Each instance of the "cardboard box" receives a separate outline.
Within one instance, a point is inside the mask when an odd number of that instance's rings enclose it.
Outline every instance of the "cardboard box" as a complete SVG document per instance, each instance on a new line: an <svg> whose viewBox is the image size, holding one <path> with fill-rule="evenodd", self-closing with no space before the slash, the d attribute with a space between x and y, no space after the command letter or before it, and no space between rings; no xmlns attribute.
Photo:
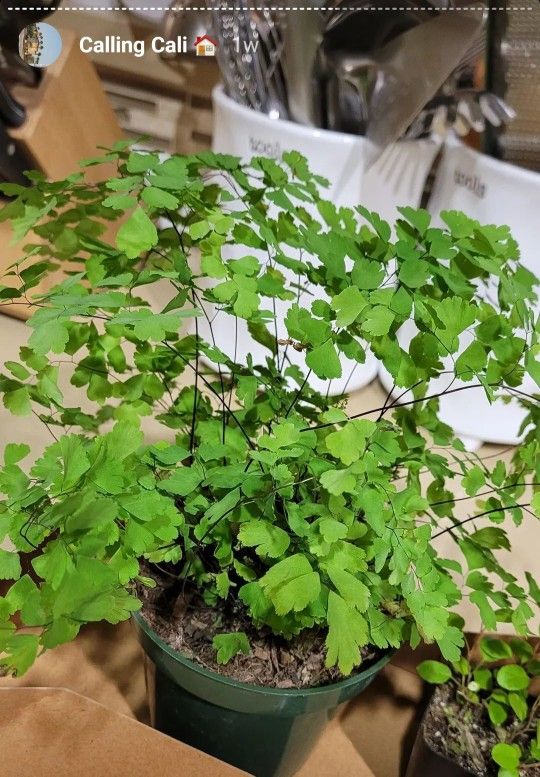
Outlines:
<svg viewBox="0 0 540 777"><path fill-rule="evenodd" d="M0 689L0 747L2 755L1 774L5 777L136 777L177 777L184 775L191 777L242 777L245 773L166 736L134 720L119 714L70 690L47 688Z"/></svg>
<svg viewBox="0 0 540 777"><path fill-rule="evenodd" d="M416 711L415 700L422 697L422 682L412 669L393 666L386 668L373 685L373 690L342 708L330 722L323 735L296 777L401 777L400 764L407 763ZM4 712L3 688L25 690L38 686L51 686L70 689L98 701L110 710L121 713L120 720L130 716L144 722L149 720L144 681L143 655L131 624L123 623L115 627L105 624L86 626L75 641L44 654L22 678L0 678L0 750L4 752L5 733L3 719L12 717ZM42 773L38 769L27 774L19 771L5 775L0 766L1 777L63 777L63 773ZM24 725L26 748L32 750L40 730L33 724L30 728ZM145 777L170 777L167 773L158 768L147 771ZM113 777L114 772L96 770L91 777ZM72 741L84 730L79 721L71 733ZM79 770L73 770L68 777L88 777ZM179 768L175 774L191 777L192 772ZM399 678L400 695L395 696L395 676ZM18 743L22 747L23 736L18 734ZM157 735L161 741L169 742L168 738ZM102 744L94 742L95 752ZM223 772L215 771L215 776L219 777ZM64 746L70 740L66 735ZM128 777L138 777L136 772ZM141 732L140 725L134 730Z"/></svg>

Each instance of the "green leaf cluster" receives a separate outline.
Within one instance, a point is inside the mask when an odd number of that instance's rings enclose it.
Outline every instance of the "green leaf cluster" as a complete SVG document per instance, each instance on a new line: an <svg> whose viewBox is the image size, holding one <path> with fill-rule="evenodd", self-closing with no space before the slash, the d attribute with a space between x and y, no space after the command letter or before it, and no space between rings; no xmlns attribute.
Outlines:
<svg viewBox="0 0 540 777"><path fill-rule="evenodd" d="M276 161L256 157L249 163L211 152L166 159L118 144L103 155L119 169L115 177L90 186L80 174L19 189L0 213L25 241L0 290L0 305L34 302L30 339L17 360L5 363L0 371L0 396L7 410L43 423L56 439L34 464L25 464L28 447L8 444L0 474L0 541L10 540L0 556L0 577L14 581L0 603L1 663L22 674L41 651L73 638L82 624L95 620L121 621L140 606L135 586L149 582L139 565L164 564L210 606L239 601L254 625L289 640L310 629L325 634L328 664L347 674L360 664L365 646L386 650L422 640L437 643L446 659L457 660L463 643L462 627L454 612L465 596L476 605L487 628L511 622L518 633L526 634L539 602L539 588L530 576L526 584L507 572L504 556L511 549L504 522L521 523L525 510L540 514L539 400L520 389L527 374L538 382L540 345L534 312L538 281L520 264L517 246L507 228L482 225L455 211L442 214L447 227L433 228L426 212L405 207L393 228L366 208L337 208L320 193L325 184L295 151ZM527 410L526 439L511 461L482 460L466 451L438 416L438 396L448 390L481 390L489 397L519 397ZM399 393L412 391L412 399L399 407L393 399L358 417L347 409L347 399L310 388L310 373L327 382L341 376L344 356L361 365L369 348L388 369ZM266 356L239 360L234 340L223 350L217 344L215 315L229 318L233 332L243 325ZM238 634L215 644L222 661L246 646ZM149 416L160 425L161 441L150 445L139 431ZM449 535L458 546L460 562L444 558L439 537ZM418 332L407 349L399 345L398 330L412 319ZM37 286L61 266L64 278L44 295ZM80 391L80 401L71 406L63 394L64 379ZM169 294L161 308L149 304L156 283ZM447 388L437 394L430 387L434 379L447 379ZM467 501L455 501L456 486L464 489ZM118 226L115 241L105 237L110 226Z"/></svg>

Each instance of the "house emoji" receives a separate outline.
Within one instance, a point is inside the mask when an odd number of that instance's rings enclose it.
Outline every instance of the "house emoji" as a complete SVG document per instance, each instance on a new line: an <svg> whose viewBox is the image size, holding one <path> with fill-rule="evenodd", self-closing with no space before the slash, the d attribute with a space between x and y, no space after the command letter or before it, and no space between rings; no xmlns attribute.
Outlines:
<svg viewBox="0 0 540 777"><path fill-rule="evenodd" d="M207 34L197 37L195 42L196 52L196 56L215 56L215 52L217 47L217 43L211 38Z"/></svg>

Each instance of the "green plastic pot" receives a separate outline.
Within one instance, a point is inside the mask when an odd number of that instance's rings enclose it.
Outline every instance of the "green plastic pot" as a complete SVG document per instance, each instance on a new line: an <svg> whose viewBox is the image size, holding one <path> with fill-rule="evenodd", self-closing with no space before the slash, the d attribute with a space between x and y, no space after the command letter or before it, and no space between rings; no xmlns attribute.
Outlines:
<svg viewBox="0 0 540 777"><path fill-rule="evenodd" d="M423 716L421 724L418 730L417 735L408 766L406 777L448 777L475 777L475 773L464 767L442 754L435 751L428 742L425 735L425 727L430 709L430 704Z"/></svg>
<svg viewBox="0 0 540 777"><path fill-rule="evenodd" d="M337 683L310 689L284 690L239 682L206 669L189 660L162 641L139 614L134 619L145 654L145 669L152 724L158 730L258 777L288 777L295 774L307 757L331 715L339 705L361 693L371 682L389 660L391 654L386 654L364 671Z"/></svg>

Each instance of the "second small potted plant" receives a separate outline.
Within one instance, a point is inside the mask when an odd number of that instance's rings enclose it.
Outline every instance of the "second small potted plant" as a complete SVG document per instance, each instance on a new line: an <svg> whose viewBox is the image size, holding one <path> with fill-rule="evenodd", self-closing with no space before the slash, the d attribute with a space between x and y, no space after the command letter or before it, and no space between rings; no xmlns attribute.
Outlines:
<svg viewBox="0 0 540 777"><path fill-rule="evenodd" d="M395 229L362 207L337 209L320 196L321 183L296 152L284 154L282 163L257 157L248 165L233 157L208 153L166 160L119 145L104 156L118 166L118 176L91 187L78 174L52 184L34 174L32 188L6 187L13 199L3 211L20 238L32 229L41 240L30 241L0 288L4 304L34 304L29 342L0 373L0 393L7 410L45 425L52 445L32 464L29 447L17 440L7 446L0 475L0 541L7 537L12 547L0 550L0 577L13 581L0 603L0 662L10 671L23 673L41 652L74 638L84 623L136 618L147 660L150 701L156 726L257 775L291 775L304 758L332 708L361 691L399 645L435 641L448 661L458 661L463 643L462 620L453 612L465 595L477 605L487 626L506 621L525 634L539 595L532 577L525 586L508 573L503 555L511 548L503 521L522 522L526 511L538 512L538 402L520 389L525 370L540 381L535 320L536 279L521 266L508 228L482 225L457 212L444 213L445 229L434 228L426 211L403 208ZM447 391L521 397L528 409L528 436L511 461L483 460L469 454L438 417L438 395L429 391L432 379L447 375ZM356 412L328 390L346 358L362 364L369 347L386 366L399 392L414 394L402 407L389 396L375 407ZM220 316L230 316L266 348L266 359L241 363L232 341L226 353L214 344ZM69 275L47 294L35 295L36 283L62 263ZM160 310L150 308L147 289L160 282L171 292ZM407 351L400 347L395 333L412 317L418 330ZM103 220L122 220L115 245L102 240ZM443 535L455 540L458 555L448 559L439 547ZM81 393L72 405L59 384L60 375ZM326 385L321 393L309 384L313 374ZM187 333L182 323L194 318L194 331ZM442 364L448 355L454 364L449 374Z"/></svg>
<svg viewBox="0 0 540 777"><path fill-rule="evenodd" d="M540 677L540 657L539 650L523 639L505 639L486 637L458 661L450 664L432 660L425 661L419 665L418 670L423 679L437 687L424 718L412 755L407 777L537 777L540 773L540 698L533 688L535 679Z"/></svg>

